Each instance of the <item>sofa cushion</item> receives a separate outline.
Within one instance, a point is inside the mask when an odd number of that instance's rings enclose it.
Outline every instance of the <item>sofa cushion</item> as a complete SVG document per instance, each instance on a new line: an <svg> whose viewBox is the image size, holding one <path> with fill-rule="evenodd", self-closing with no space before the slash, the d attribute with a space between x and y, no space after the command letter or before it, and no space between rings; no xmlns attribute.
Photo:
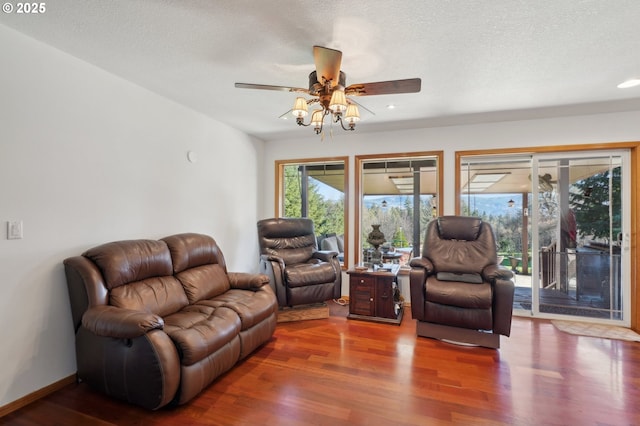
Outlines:
<svg viewBox="0 0 640 426"><path fill-rule="evenodd" d="M317 240L315 235L313 221L307 218L272 218L258 221L257 225L258 229L259 245L261 248L261 254L275 256L282 258L285 264L290 264L303 263L308 260L317 249Z"/></svg>
<svg viewBox="0 0 640 426"><path fill-rule="evenodd" d="M222 294L231 288L228 277L222 266L218 264L209 264L204 266L193 267L176 274L177 279L181 282L188 299L191 304L204 299L208 299Z"/></svg>
<svg viewBox="0 0 640 426"><path fill-rule="evenodd" d="M442 239L450 240L473 241L478 238L482 224L481 218L462 216L443 216L436 219L437 220L438 230Z"/></svg>
<svg viewBox="0 0 640 426"><path fill-rule="evenodd" d="M309 285L314 285L320 283L325 283L334 282L336 279L336 272L332 264L327 262L321 262L311 263L304 263L288 265L285 271L286 280L289 287L299 287Z"/></svg>
<svg viewBox="0 0 640 426"><path fill-rule="evenodd" d="M156 314L162 317L176 312L188 304L188 300L183 288L179 281L175 278L171 276L161 277L151 278L117 287L111 290L109 297L109 304L115 306L132 310L142 311Z"/></svg>
<svg viewBox="0 0 640 426"><path fill-rule="evenodd" d="M219 264L226 274L226 265L224 257L222 253L214 239L208 235L193 233L181 233L161 239L167 244L173 264L173 271L176 273L199 266L210 264Z"/></svg>
<svg viewBox="0 0 640 426"><path fill-rule="evenodd" d="M325 237L321 242L321 250L330 251L340 253L340 248L339 250L337 238L336 236Z"/></svg>
<svg viewBox="0 0 640 426"><path fill-rule="evenodd" d="M190 305L177 312L164 318L165 324L164 329L179 350L181 365L191 365L210 355L237 337L241 327L240 317L233 310L223 306L216 307L201 305Z"/></svg>
<svg viewBox="0 0 640 426"><path fill-rule="evenodd" d="M197 304L214 307L224 306L234 311L239 316L241 323L241 329L245 330L250 328L267 318L277 310L277 305L274 301L273 293L268 285L263 288L256 291L236 289L232 289L219 296L212 299L200 300Z"/></svg>
<svg viewBox="0 0 640 426"><path fill-rule="evenodd" d="M482 226L481 219L470 217L460 217L446 216L433 221L428 225L423 246L423 256L429 259L432 263L436 272L469 273L481 273L486 266L497 262L495 238L490 226Z"/></svg>
<svg viewBox="0 0 640 426"><path fill-rule="evenodd" d="M340 253L344 253L344 235L337 235L336 238L338 246L338 252Z"/></svg>
<svg viewBox="0 0 640 426"><path fill-rule="evenodd" d="M464 273L442 272L437 272L437 279L441 281L452 281L459 282L472 283L479 284L483 282L482 275L475 273Z"/></svg>
<svg viewBox="0 0 640 426"><path fill-rule="evenodd" d="M491 308L481 309L468 309L452 306L444 305L426 301L424 309L425 311L425 321L444 325L452 327L456 327L465 328L473 330L491 330L493 327L493 312Z"/></svg>
<svg viewBox="0 0 640 426"><path fill-rule="evenodd" d="M468 308L487 309L492 307L492 291L490 283L475 284L471 284L460 282L444 281L440 281L434 276L428 276L426 283L426 296L424 300L440 304Z"/></svg>
<svg viewBox="0 0 640 426"><path fill-rule="evenodd" d="M173 272L171 256L168 247L163 241L147 240L130 240L107 243L86 251L83 255L96 264L103 276L108 290L128 283L141 281L147 278L166 276L171 276Z"/></svg>

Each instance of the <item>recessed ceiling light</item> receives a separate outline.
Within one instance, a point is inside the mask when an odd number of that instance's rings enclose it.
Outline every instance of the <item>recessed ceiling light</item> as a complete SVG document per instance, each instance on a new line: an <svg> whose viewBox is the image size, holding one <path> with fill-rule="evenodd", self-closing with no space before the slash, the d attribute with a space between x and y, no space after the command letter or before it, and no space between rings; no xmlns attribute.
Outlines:
<svg viewBox="0 0 640 426"><path fill-rule="evenodd" d="M640 78L634 78L625 81L616 86L619 88L629 88L634 87L640 85Z"/></svg>
<svg viewBox="0 0 640 426"><path fill-rule="evenodd" d="M385 108L390 109L394 109L397 107L393 104L390 104Z"/></svg>

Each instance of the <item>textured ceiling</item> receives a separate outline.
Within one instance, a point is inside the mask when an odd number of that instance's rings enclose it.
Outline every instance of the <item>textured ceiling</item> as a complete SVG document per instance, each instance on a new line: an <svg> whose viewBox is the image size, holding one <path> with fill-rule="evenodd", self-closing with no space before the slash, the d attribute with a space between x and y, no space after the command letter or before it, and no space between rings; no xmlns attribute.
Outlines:
<svg viewBox="0 0 640 426"><path fill-rule="evenodd" d="M313 130L297 128L294 121L277 118L292 107L295 93L237 89L234 82L308 87L308 74L314 70L312 45L321 45L343 51L342 69L347 75L347 84L420 77L423 91L416 94L369 96L356 99L376 115L364 113L357 130L364 132L405 127L417 127L640 109L640 87L619 90L615 85L629 78L640 77L640 0L500 0L338 1L148 0L57 0L46 2L47 11L40 15L0 14L0 23L264 140L313 134Z"/></svg>

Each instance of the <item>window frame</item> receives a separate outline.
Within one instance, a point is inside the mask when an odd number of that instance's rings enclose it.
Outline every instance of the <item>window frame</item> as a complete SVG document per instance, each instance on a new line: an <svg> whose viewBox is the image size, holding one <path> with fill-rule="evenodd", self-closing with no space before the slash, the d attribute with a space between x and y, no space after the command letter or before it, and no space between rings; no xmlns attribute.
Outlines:
<svg viewBox="0 0 640 426"><path fill-rule="evenodd" d="M284 213L284 208L285 190L284 186L285 182L285 166L318 165L331 163L333 164L342 162L344 166L344 188L343 192L344 214L343 223L344 221L344 250L342 263L342 268L345 270L349 260L349 202L350 198L349 187L349 156L337 156L335 157L324 157L297 159L275 160L275 194L274 207L275 217L283 217Z"/></svg>
<svg viewBox="0 0 640 426"><path fill-rule="evenodd" d="M436 174L437 178L436 187L436 216L442 215L444 202L443 191L444 172L443 167L444 151L416 151L418 152L398 153L371 154L355 156L355 190L356 188L354 231L355 264L363 263L362 252L364 245L361 239L362 218L363 188L363 167L365 163L376 161L410 160L414 158L434 157L436 161ZM413 257L418 256L414 252Z"/></svg>

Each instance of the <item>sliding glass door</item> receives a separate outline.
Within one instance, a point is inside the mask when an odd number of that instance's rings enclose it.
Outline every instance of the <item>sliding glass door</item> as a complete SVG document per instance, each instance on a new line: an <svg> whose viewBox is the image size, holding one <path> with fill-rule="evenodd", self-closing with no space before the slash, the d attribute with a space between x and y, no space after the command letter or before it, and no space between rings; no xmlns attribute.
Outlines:
<svg viewBox="0 0 640 426"><path fill-rule="evenodd" d="M515 273L516 289L513 313L550 318L559 317L579 317L583 319L629 323L630 269L628 239L630 224L630 200L629 156L626 150L611 152L568 152L549 154L537 154L471 155L460 157L460 191L459 210L461 214L479 216L491 223L495 230L501 264Z"/></svg>
<svg viewBox="0 0 640 426"><path fill-rule="evenodd" d="M623 152L604 156L600 153L572 154L535 156L533 160L533 175L538 177L534 192L534 221L538 224L534 240L534 246L539 254L538 271L539 285L534 286L533 296L537 302L533 305L539 313L563 315L620 321L624 320L624 303L623 294L629 294L623 285L623 278L627 275L623 268L622 250L624 229L629 229L627 222L630 214L625 213L623 189L629 187L623 180L626 160Z"/></svg>

